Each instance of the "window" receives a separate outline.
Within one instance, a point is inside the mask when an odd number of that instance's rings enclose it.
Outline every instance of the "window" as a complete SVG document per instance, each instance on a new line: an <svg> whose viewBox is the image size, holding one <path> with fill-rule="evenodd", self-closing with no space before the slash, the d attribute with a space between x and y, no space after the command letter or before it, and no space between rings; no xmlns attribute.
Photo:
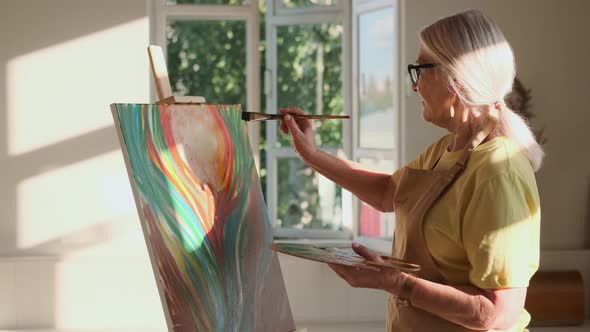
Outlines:
<svg viewBox="0 0 590 332"><path fill-rule="evenodd" d="M175 93L182 95L205 96L207 101L213 103L222 103L241 104L247 109L246 92L246 31L246 25L244 21L236 20L188 20L168 19L166 23L166 31L167 63L170 77ZM201 50L207 50L206 54Z"/></svg>
<svg viewBox="0 0 590 332"><path fill-rule="evenodd" d="M152 33L151 40L162 47L166 55L171 85L175 94L203 96L210 103L240 103L245 110L260 110L260 19L258 2L247 0L152 0L150 23ZM252 146L260 146L260 123L248 123L250 141ZM260 163L259 149L253 149L254 155L258 167Z"/></svg>
<svg viewBox="0 0 590 332"><path fill-rule="evenodd" d="M337 0L280 0L278 3L280 7L279 6L280 9L285 8L297 8L301 7L320 6L332 6L339 3L341 1Z"/></svg>
<svg viewBox="0 0 590 332"><path fill-rule="evenodd" d="M248 3L250 1L246 0L166 0L165 3L167 5L181 5L185 4L194 5L205 5L209 4L216 5L243 5Z"/></svg>
<svg viewBox="0 0 590 332"><path fill-rule="evenodd" d="M401 117L399 92L402 87L399 81L399 49L397 45L398 27L396 2L392 0L371 0L373 1L356 2L353 11L353 69L355 76L353 83L353 99L352 104L354 124L353 135L353 158L358 162L376 171L391 173L399 167L400 121ZM361 241L368 242L372 246L386 252L390 252L395 220L393 213L382 213L356 199L354 204L357 223L357 234Z"/></svg>
<svg viewBox="0 0 590 332"><path fill-rule="evenodd" d="M345 121L337 120L315 121L316 144L329 152L387 172L392 172L398 164L398 153L399 92L396 38L396 14L393 0L344 1L340 0L268 0L264 3L250 0L153 0L153 42L165 48L172 87L176 94L204 96L211 103L239 103L246 110L276 113L281 106L297 105L312 114L351 114L353 119ZM277 121L248 124L253 147L259 168L270 219L275 222L275 236L293 238L330 238L349 239L356 237L391 239L394 216L379 213L356 199L349 193L317 173L297 158L286 136L278 131Z"/></svg>
<svg viewBox="0 0 590 332"><path fill-rule="evenodd" d="M349 85L344 78L350 75L350 51L344 47L349 36L350 18L344 13L349 12L346 2L313 0L301 1L267 1L266 43L267 47L266 62L266 84L269 88L266 98L266 112L275 113L282 106L297 105L310 114L350 114ZM276 221L276 235L281 237L336 238L348 239L352 237L351 224L352 216L350 208L346 208L350 195L299 160L290 146L288 137L279 132L277 122L267 122L266 132L267 200L270 219ZM350 157L349 145L350 139L350 121L314 121L317 145L328 151Z"/></svg>

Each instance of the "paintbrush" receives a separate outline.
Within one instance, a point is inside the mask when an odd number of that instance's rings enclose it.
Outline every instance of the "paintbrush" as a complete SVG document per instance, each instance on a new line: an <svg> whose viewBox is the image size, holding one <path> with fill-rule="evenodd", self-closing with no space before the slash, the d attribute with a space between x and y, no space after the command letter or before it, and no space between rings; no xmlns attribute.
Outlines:
<svg viewBox="0 0 590 332"><path fill-rule="evenodd" d="M290 115L296 119L311 119L315 120L336 119L347 119L351 117L347 115L307 115L287 113L275 114L255 112L242 112L242 120L247 121L252 121L275 120L282 120L286 115Z"/></svg>

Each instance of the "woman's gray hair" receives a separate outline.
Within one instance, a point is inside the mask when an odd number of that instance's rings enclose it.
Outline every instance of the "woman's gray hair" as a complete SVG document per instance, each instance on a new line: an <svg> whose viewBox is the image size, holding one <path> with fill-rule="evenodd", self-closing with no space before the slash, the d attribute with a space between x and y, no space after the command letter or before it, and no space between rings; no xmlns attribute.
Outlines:
<svg viewBox="0 0 590 332"><path fill-rule="evenodd" d="M494 21L478 10L469 10L439 20L423 29L420 33L421 46L425 52L435 59L440 69L449 77L449 86L466 106L483 109L493 107L500 108L498 125L501 132L516 143L527 157L535 171L539 169L545 154L525 120L508 108L504 102L506 95L511 92L516 72L513 50Z"/></svg>

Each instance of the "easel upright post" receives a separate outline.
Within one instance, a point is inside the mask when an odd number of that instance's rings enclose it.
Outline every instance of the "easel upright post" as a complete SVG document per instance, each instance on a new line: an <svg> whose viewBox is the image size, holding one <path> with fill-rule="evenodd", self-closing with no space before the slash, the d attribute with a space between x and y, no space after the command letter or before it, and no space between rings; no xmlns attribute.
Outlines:
<svg viewBox="0 0 590 332"><path fill-rule="evenodd" d="M155 104L203 104L206 102L204 97L198 96L174 96L172 91L166 64L162 48L160 46L150 45L148 48L148 52L157 92L158 96L158 100Z"/></svg>

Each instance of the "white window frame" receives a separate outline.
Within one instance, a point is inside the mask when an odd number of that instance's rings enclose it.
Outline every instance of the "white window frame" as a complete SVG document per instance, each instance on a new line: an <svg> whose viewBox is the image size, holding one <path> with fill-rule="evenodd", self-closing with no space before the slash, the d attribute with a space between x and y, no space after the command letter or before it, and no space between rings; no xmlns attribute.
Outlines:
<svg viewBox="0 0 590 332"><path fill-rule="evenodd" d="M351 55L350 38L351 28L350 1L340 1L337 5L296 8L286 8L280 4L281 0L267 0L266 33L266 43L267 47L266 58L265 89L268 114L278 112L277 89L275 82L277 82L277 54L276 50L277 28L286 25L305 24L338 23L343 25L342 44L342 66L343 70L342 85L344 114L351 114ZM266 128L267 202L269 217L272 222L277 220L278 193L277 162L278 158L297 157L291 146L275 148L277 140L277 122L269 121ZM275 237L285 238L310 239L336 239L349 240L353 238L352 195L342 188L343 231L305 229L275 228ZM351 155L352 130L351 121L343 121L343 145L341 149L325 149L329 152L345 157Z"/></svg>
<svg viewBox="0 0 590 332"><path fill-rule="evenodd" d="M273 13L277 16L285 16L292 15L297 16L313 14L319 14L341 12L345 9L344 6L350 6L350 2L352 2L355 0L336 0L334 5L320 5L314 6L312 5L304 7L296 7L290 8L285 6L283 0L268 0L268 2L274 2Z"/></svg>
<svg viewBox="0 0 590 332"><path fill-rule="evenodd" d="M402 49L404 32L403 27L403 0L366 0L364 1L353 1L352 14L352 60L353 71L352 90L352 112L353 124L352 157L357 162L362 158L393 160L395 170L399 167L402 154L404 133L402 131L404 126L403 106L404 99L401 94L405 91L403 84L406 78L402 71L404 54ZM358 91L359 91L359 19L361 15L386 8L394 8L395 45L394 52L394 75L395 79L393 104L397 126L390 126L395 132L393 149L384 149L364 148L360 147L360 133L359 124L360 120ZM392 240L365 236L360 235L360 211L361 201L355 196L353 201L354 229L355 240L384 253L391 253Z"/></svg>
<svg viewBox="0 0 590 332"><path fill-rule="evenodd" d="M166 57L167 55L166 25L168 20L205 21L221 21L225 20L244 21L246 25L246 99L248 110L258 111L260 107L260 83L259 26L260 22L258 1L244 1L244 5L208 5L192 4L170 5L166 4L166 0L150 0L149 14L150 18L150 43L161 46ZM260 163L260 124L256 122L248 122L248 134L258 171ZM150 92L153 100L158 100L153 83Z"/></svg>

